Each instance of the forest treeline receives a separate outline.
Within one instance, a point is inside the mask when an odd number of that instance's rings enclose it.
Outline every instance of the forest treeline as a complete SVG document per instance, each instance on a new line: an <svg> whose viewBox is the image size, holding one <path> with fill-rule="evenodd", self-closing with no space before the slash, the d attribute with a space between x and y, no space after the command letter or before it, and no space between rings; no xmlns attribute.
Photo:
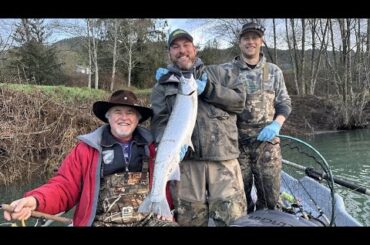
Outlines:
<svg viewBox="0 0 370 245"><path fill-rule="evenodd" d="M60 85L95 88L111 91L124 87L151 88L154 84L154 72L159 67L165 67L168 63L167 47L166 40L171 28L165 19L80 19L74 23L60 20L30 19L18 19L12 22L12 32L7 36L2 35L0 41L0 82L7 83L50 85ZM366 125L362 112L366 105L369 93L370 20L355 18L328 19L314 18L298 18L294 19L253 19L266 26L264 53L268 59L279 65L283 69L289 93L297 96L312 95L323 97L337 102L338 115L341 119L340 128L354 128ZM199 55L206 64L215 64L227 62L239 53L238 42L238 33L243 23L252 19L212 19L203 21L204 31L213 37L199 51ZM49 44L50 36L58 33L73 37ZM230 47L225 49L220 48L220 39L229 41Z"/></svg>

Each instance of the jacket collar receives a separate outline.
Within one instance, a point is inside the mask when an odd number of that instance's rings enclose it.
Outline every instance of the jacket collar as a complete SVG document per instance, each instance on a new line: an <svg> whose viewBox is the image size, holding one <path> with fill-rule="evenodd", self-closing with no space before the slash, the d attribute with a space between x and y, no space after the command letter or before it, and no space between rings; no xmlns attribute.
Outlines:
<svg viewBox="0 0 370 245"><path fill-rule="evenodd" d="M115 144L119 144L120 143L112 134L110 130L110 126L109 125L103 130L101 142L101 146L106 147L111 147ZM133 133L133 136L131 140L129 141L133 142L138 145L144 145L148 143L142 135L135 129Z"/></svg>
<svg viewBox="0 0 370 245"><path fill-rule="evenodd" d="M244 60L241 56L241 55L234 57L233 63L237 65L240 69L245 70L251 70L250 66L249 68L248 66ZM266 59L262 52L261 54L260 52L260 59L255 68L253 69L258 69L264 67L262 66L266 63Z"/></svg>
<svg viewBox="0 0 370 245"><path fill-rule="evenodd" d="M78 136L77 139L85 143L101 152L101 145L103 137L102 136L105 130L109 130L107 131L110 132L110 128L108 124L103 125L92 132L82 135ZM151 144L153 141L153 137L150 131L144 127L138 126L135 130L133 134L134 135L133 140L135 140L137 144Z"/></svg>

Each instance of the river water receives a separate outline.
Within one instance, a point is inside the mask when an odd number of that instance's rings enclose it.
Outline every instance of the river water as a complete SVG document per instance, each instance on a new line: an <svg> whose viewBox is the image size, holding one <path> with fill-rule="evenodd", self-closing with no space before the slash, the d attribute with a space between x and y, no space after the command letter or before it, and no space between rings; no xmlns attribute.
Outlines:
<svg viewBox="0 0 370 245"><path fill-rule="evenodd" d="M362 129L364 130L343 131L343 132L320 134L300 139L307 142L319 151L329 164L335 177L343 178L370 189L370 129ZM353 191L343 187L335 185L337 192L343 197L347 211L356 219L365 226L370 226L370 197L363 194L359 194ZM8 203L22 196L24 192L44 183L40 180L31 183L19 185L15 185L8 187L0 187L0 203ZM0 212L0 224L4 222L2 212Z"/></svg>
<svg viewBox="0 0 370 245"><path fill-rule="evenodd" d="M327 161L331 167L333 175L336 177L345 179L362 186L370 190L370 129L362 129L360 130L344 131L336 133L321 134L305 138L304 140L316 148L323 156ZM370 226L370 196L356 192L347 188L335 185L337 192L343 197L347 211L350 214L365 226Z"/></svg>

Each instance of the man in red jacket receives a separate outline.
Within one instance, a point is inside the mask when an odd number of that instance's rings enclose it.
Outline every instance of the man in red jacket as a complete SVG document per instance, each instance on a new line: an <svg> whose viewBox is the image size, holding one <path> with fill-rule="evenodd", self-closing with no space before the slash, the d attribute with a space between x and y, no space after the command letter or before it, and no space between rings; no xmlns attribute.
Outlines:
<svg viewBox="0 0 370 245"><path fill-rule="evenodd" d="M55 214L69 210L76 205L73 220L73 226L173 226L178 225L173 221L173 217L163 217L153 214L142 214L138 212L138 207L149 192L154 166L155 149L150 131L138 125L152 116L152 109L140 105L136 95L130 91L124 90L118 90L111 95L109 101L96 101L93 106L93 113L106 124L92 132L78 137L79 142L66 157L59 168L58 173L45 184L25 194L25 197L14 201L10 204L14 209L14 213L4 212L4 219L9 220L13 219L24 220L31 216L31 211L35 210L46 213ZM172 205L171 195L167 195L171 207Z"/></svg>

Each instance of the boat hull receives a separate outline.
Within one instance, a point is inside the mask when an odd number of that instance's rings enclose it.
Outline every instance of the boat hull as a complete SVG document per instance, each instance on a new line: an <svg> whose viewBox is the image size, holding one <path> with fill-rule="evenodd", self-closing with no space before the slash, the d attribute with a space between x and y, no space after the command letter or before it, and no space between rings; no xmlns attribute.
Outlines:
<svg viewBox="0 0 370 245"><path fill-rule="evenodd" d="M302 210L311 217L315 217L308 220L304 218L299 210L295 213L288 213L278 210L259 210L251 213L238 219L231 224L231 226L243 227L244 226L278 226L282 227L289 226L329 226L332 210L330 189L311 178L306 176L298 180L294 178L290 175L283 171L282 170L281 183L281 191L289 194L297 198L302 206ZM335 194L334 216L334 220L333 224L336 226L362 226L362 224L355 219L346 211L343 199L340 195ZM257 198L254 191L251 196ZM320 215L320 209L322 212Z"/></svg>

